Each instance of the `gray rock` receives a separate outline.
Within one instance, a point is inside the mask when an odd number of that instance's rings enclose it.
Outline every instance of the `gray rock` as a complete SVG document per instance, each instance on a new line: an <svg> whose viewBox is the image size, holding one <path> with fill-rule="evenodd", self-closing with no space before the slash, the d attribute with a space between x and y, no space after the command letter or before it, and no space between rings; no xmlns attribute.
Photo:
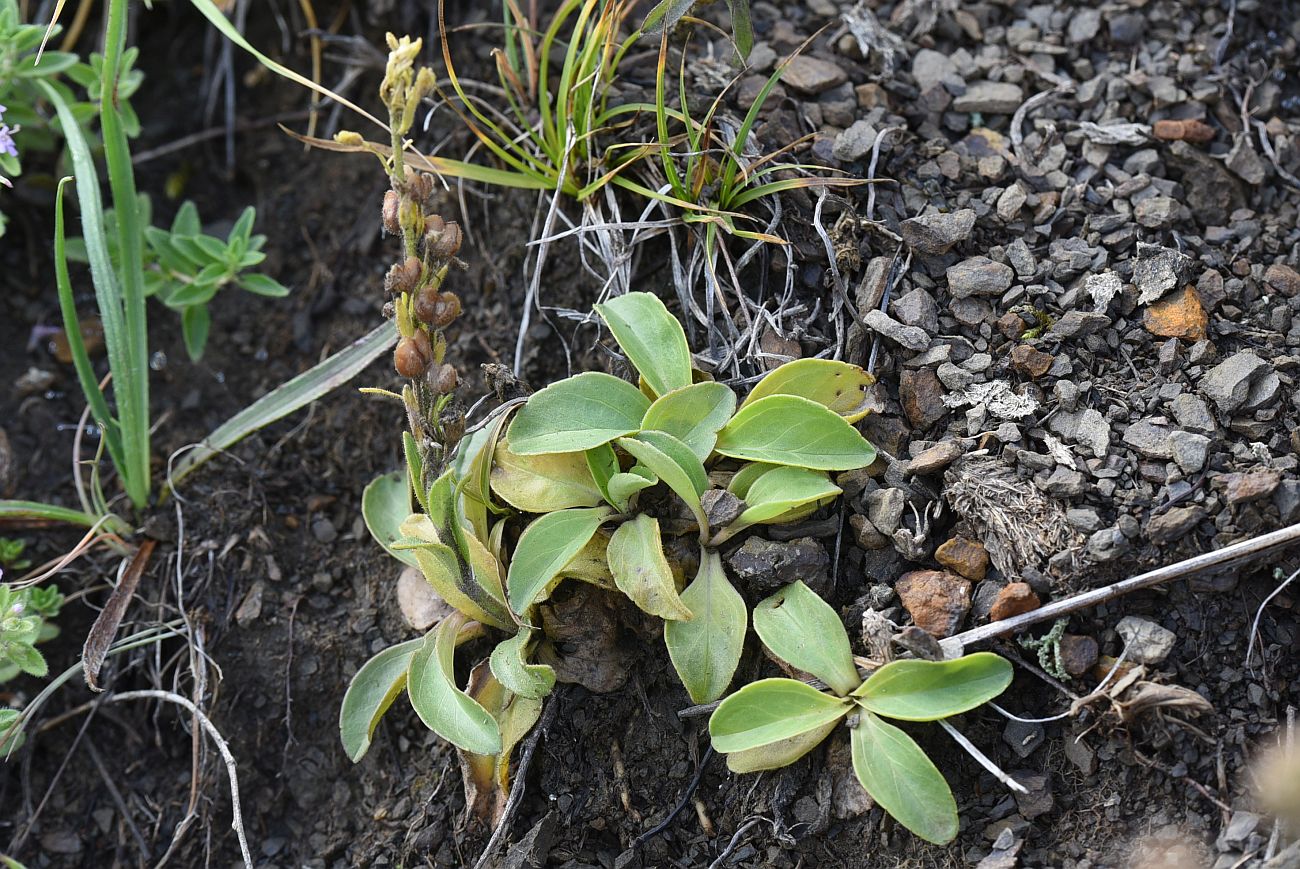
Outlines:
<svg viewBox="0 0 1300 869"><path fill-rule="evenodd" d="M950 362L946 362L939 365L936 372L939 379L947 389L960 392L975 381L975 375L963 368Z"/></svg>
<svg viewBox="0 0 1300 869"><path fill-rule="evenodd" d="M1268 167L1264 160L1258 155L1254 148L1249 135L1245 133L1237 133L1234 138L1234 144L1226 158L1225 165L1229 170L1251 185L1261 185L1267 177Z"/></svg>
<svg viewBox="0 0 1300 869"><path fill-rule="evenodd" d="M1014 275L1011 267L993 261L983 256L976 256L947 268L946 273L949 290L953 298L960 299L978 295L999 295L1010 288Z"/></svg>
<svg viewBox="0 0 1300 869"><path fill-rule="evenodd" d="M1005 222L1010 222L1016 218L1026 203L1028 194L1025 188L1018 183L1014 183L1003 190L997 201L996 208L999 217Z"/></svg>
<svg viewBox="0 0 1300 869"><path fill-rule="evenodd" d="M1066 510L1066 520L1071 526L1084 533L1091 534L1103 527L1101 517L1095 509L1087 507L1073 507Z"/></svg>
<svg viewBox="0 0 1300 869"><path fill-rule="evenodd" d="M1093 334L1109 326L1111 322L1110 318L1102 313L1077 311L1073 310L1066 313L1052 326L1047 335L1048 339L1060 339L1071 338Z"/></svg>
<svg viewBox="0 0 1300 869"><path fill-rule="evenodd" d="M871 151L877 136L877 131L872 125L862 120L857 120L846 129L838 134L832 147L832 154L837 160L848 162L859 160Z"/></svg>
<svg viewBox="0 0 1300 869"><path fill-rule="evenodd" d="M942 441L914 456L907 464L907 473L922 476L933 474L944 469L964 453L962 445L955 441Z"/></svg>
<svg viewBox="0 0 1300 869"><path fill-rule="evenodd" d="M1169 429L1148 419L1143 419L1130 425L1123 435L1123 442L1141 455L1150 458L1169 460L1174 456L1169 441Z"/></svg>
<svg viewBox="0 0 1300 869"><path fill-rule="evenodd" d="M901 225L901 234L905 242L921 253L935 255L944 253L959 242L969 237L976 220L976 213L971 209L963 209L953 212L934 212L907 219Z"/></svg>
<svg viewBox="0 0 1300 869"><path fill-rule="evenodd" d="M782 84L808 95L820 94L847 81L847 74L836 63L807 54L799 54L790 61L781 80Z"/></svg>
<svg viewBox="0 0 1300 869"><path fill-rule="evenodd" d="M828 586L830 558L823 546L812 538L803 538L787 542L777 542L751 535L727 560L738 580L743 581L754 594L765 596L796 580L801 580L820 593L825 592Z"/></svg>
<svg viewBox="0 0 1300 869"><path fill-rule="evenodd" d="M1071 44L1080 45L1093 39L1099 31L1102 18L1101 10L1097 8L1082 8L1074 13L1067 28L1067 39Z"/></svg>
<svg viewBox="0 0 1300 869"><path fill-rule="evenodd" d="M1055 498L1065 498L1077 496L1083 493L1086 487L1083 475L1074 469L1058 466L1052 472L1048 479L1041 484L1040 488L1048 495Z"/></svg>
<svg viewBox="0 0 1300 869"><path fill-rule="evenodd" d="M1150 228L1165 228L1171 226L1178 217L1181 206L1177 201L1170 197L1164 196L1152 196L1141 201L1134 207L1134 216L1140 225Z"/></svg>
<svg viewBox="0 0 1300 869"><path fill-rule="evenodd" d="M900 323L879 309L872 309L862 320L867 327L912 351L920 352L928 348L930 343L930 337L924 329L913 326L907 326Z"/></svg>
<svg viewBox="0 0 1300 869"><path fill-rule="evenodd" d="M1009 114L1015 112L1024 100L1024 95L1021 87L1013 83L981 81L970 84L964 94L954 99L951 110L960 113Z"/></svg>
<svg viewBox="0 0 1300 869"><path fill-rule="evenodd" d="M1225 413L1231 413L1246 405L1251 393L1253 382L1268 373L1273 373L1270 365L1250 350L1243 350L1225 360L1210 370L1199 382L1200 391Z"/></svg>
<svg viewBox="0 0 1300 869"><path fill-rule="evenodd" d="M1012 777L1026 789L1027 793L1014 792L1014 797L1021 816L1027 820L1031 820L1051 811L1055 805L1051 787L1051 773L1018 770L1011 773Z"/></svg>
<svg viewBox="0 0 1300 869"><path fill-rule="evenodd" d="M1112 40L1121 45L1131 45L1137 43L1142 37L1145 31L1146 17L1138 12L1130 12L1112 16L1108 22L1109 30Z"/></svg>
<svg viewBox="0 0 1300 869"><path fill-rule="evenodd" d="M960 80L956 65L948 54L922 48L914 56L911 70L919 91L923 93L941 85L947 81Z"/></svg>
<svg viewBox="0 0 1300 869"><path fill-rule="evenodd" d="M1189 474L1197 473L1203 468L1208 458L1210 439L1204 435L1178 430L1169 433L1168 439L1170 451L1173 459L1180 469Z"/></svg>
<svg viewBox="0 0 1300 869"><path fill-rule="evenodd" d="M1177 638L1173 632L1147 619L1131 615L1123 617L1116 626L1116 630L1123 639L1128 650L1127 659L1136 663L1156 665L1162 663L1172 650Z"/></svg>
<svg viewBox="0 0 1300 869"><path fill-rule="evenodd" d="M1016 238L1006 249L1007 258L1018 276L1022 279L1031 278L1035 273L1037 266L1036 260L1023 238Z"/></svg>
<svg viewBox="0 0 1300 869"><path fill-rule="evenodd" d="M891 535L900 527L902 516L906 506L906 497L900 488L883 488L871 492L865 495L863 500L867 510L867 516L873 526L880 532L886 535Z"/></svg>
<svg viewBox="0 0 1300 869"><path fill-rule="evenodd" d="M1089 557L1099 563L1105 563L1118 558L1127 552L1131 544L1118 528L1103 528L1089 536L1086 546L1086 551Z"/></svg>
<svg viewBox="0 0 1300 869"><path fill-rule="evenodd" d="M1041 724L1009 720L1003 732L1003 740L1019 758L1026 758L1036 750L1045 740L1045 730Z"/></svg>
<svg viewBox="0 0 1300 869"><path fill-rule="evenodd" d="M1300 520L1300 481L1294 480L1282 480L1273 495L1273 502L1277 509L1283 525L1293 524Z"/></svg>
<svg viewBox="0 0 1300 869"><path fill-rule="evenodd" d="M1241 410L1246 411L1257 410L1270 406L1276 399L1281 387L1281 381L1279 375L1271 368L1253 381L1249 389L1246 400L1241 406Z"/></svg>
<svg viewBox="0 0 1300 869"><path fill-rule="evenodd" d="M1139 290L1138 304L1147 304L1158 299L1166 293L1189 282L1195 263L1192 258L1174 249L1162 247L1158 245L1139 242L1133 270L1133 282Z"/></svg>
<svg viewBox="0 0 1300 869"><path fill-rule="evenodd" d="M1071 412L1059 412L1053 415L1048 422L1048 428L1066 439L1087 447L1096 458L1103 458L1107 455L1110 443L1110 425L1098 410L1088 408Z"/></svg>
<svg viewBox="0 0 1300 869"><path fill-rule="evenodd" d="M896 300L890 305L890 309L895 317L905 325L922 329L931 335L939 331L939 309L933 297L925 289L917 288Z"/></svg>
<svg viewBox="0 0 1300 869"><path fill-rule="evenodd" d="M1170 406L1174 417L1181 427L1206 434L1214 434L1218 426L1205 401L1187 393L1183 393L1173 399Z"/></svg>
<svg viewBox="0 0 1300 869"><path fill-rule="evenodd" d="M1263 819L1261 815L1249 811L1235 810L1232 815L1227 826L1223 830L1218 838L1216 845L1219 850L1225 852L1239 850L1259 826Z"/></svg>
<svg viewBox="0 0 1300 869"><path fill-rule="evenodd" d="M1162 545L1180 540L1206 517L1203 508L1194 505L1190 506L1171 508L1149 520L1146 527L1147 536L1151 542Z"/></svg>

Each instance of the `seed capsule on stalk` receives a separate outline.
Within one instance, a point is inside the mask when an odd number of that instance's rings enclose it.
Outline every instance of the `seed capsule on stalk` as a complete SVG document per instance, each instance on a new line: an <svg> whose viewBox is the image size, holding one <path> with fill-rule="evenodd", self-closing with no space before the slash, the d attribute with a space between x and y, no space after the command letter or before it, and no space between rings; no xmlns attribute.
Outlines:
<svg viewBox="0 0 1300 869"><path fill-rule="evenodd" d="M430 384L438 394L445 395L454 391L458 384L458 375L455 368L451 364L443 363L430 378Z"/></svg>
<svg viewBox="0 0 1300 869"><path fill-rule="evenodd" d="M400 338L394 354L394 364L398 374L407 378L416 378L425 374L429 369L433 356L428 333L422 329L417 329L412 336Z"/></svg>
<svg viewBox="0 0 1300 869"><path fill-rule="evenodd" d="M414 292L421 275L421 261L416 257L412 256L406 258L403 262L396 264L390 268L385 279L385 288L389 293L395 295Z"/></svg>
<svg viewBox="0 0 1300 869"><path fill-rule="evenodd" d="M385 231L390 234L395 235L400 232L398 213L400 202L400 196L396 191L389 189L384 195L382 211L382 218Z"/></svg>
<svg viewBox="0 0 1300 869"><path fill-rule="evenodd" d="M455 256L462 244L463 238L463 233L457 222L445 222L439 217L441 225L435 233L432 222L426 224L425 244L428 254L435 259L445 259Z"/></svg>
<svg viewBox="0 0 1300 869"><path fill-rule="evenodd" d="M416 202L423 203L428 200L433 191L434 182L430 175L418 172L407 167L407 189L409 194Z"/></svg>
<svg viewBox="0 0 1300 869"><path fill-rule="evenodd" d="M462 310L459 298L452 292L438 292L434 287L425 287L415 300L413 309L416 317L420 320L441 329L453 322Z"/></svg>

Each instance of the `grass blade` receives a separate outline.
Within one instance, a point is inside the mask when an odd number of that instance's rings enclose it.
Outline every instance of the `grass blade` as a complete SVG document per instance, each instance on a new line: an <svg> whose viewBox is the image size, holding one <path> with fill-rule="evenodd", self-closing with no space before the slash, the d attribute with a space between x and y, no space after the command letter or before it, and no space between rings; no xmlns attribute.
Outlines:
<svg viewBox="0 0 1300 869"><path fill-rule="evenodd" d="M86 527L93 527L100 521L101 517L83 511L40 502L12 500L0 500L0 524L32 522L54 522L71 524Z"/></svg>
<svg viewBox="0 0 1300 869"><path fill-rule="evenodd" d="M200 444L184 456L170 473L164 497L181 481L205 462L245 437L320 398L348 381L394 345L398 334L392 323L384 322L362 338L308 370L286 382L241 411L217 428Z"/></svg>

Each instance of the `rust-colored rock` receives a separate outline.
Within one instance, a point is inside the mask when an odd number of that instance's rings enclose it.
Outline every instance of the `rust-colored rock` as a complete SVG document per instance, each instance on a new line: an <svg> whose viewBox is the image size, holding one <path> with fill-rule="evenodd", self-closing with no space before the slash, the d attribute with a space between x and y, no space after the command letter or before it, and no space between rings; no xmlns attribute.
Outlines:
<svg viewBox="0 0 1300 869"><path fill-rule="evenodd" d="M1300 294L1300 274L1294 269L1282 263L1276 263L1269 266L1263 276L1264 282L1287 298L1294 297Z"/></svg>
<svg viewBox="0 0 1300 869"><path fill-rule="evenodd" d="M1065 634L1060 639L1060 658L1062 666L1069 675L1077 677L1087 672L1097 663L1099 655L1099 649L1097 641L1092 637L1084 635Z"/></svg>
<svg viewBox="0 0 1300 869"><path fill-rule="evenodd" d="M1252 471L1227 474L1219 478L1225 488L1225 494L1230 504L1250 503L1270 496L1279 486L1281 479L1281 472L1273 469L1260 469Z"/></svg>
<svg viewBox="0 0 1300 869"><path fill-rule="evenodd" d="M998 331L1007 338L1014 340L1019 340L1027 329L1025 322L1019 315L1013 312L1008 312L998 319L995 325Z"/></svg>
<svg viewBox="0 0 1300 869"><path fill-rule="evenodd" d="M1205 143L1211 141L1215 136L1214 128L1200 120L1176 120L1166 119L1157 121L1153 125L1153 135L1158 139L1166 141L1184 141L1196 143Z"/></svg>
<svg viewBox="0 0 1300 869"><path fill-rule="evenodd" d="M79 329L87 354L92 357L98 357L104 351L104 330L100 319L95 316L85 316L78 319ZM52 334L51 347L56 359L62 364L72 364L73 360L71 348L65 333L61 329Z"/></svg>
<svg viewBox="0 0 1300 869"><path fill-rule="evenodd" d="M1156 336L1181 338L1190 341L1205 340L1208 321L1208 316L1194 287L1189 284L1180 291L1150 305L1144 313L1144 327Z"/></svg>
<svg viewBox="0 0 1300 869"><path fill-rule="evenodd" d="M1012 350L1010 356L1012 367L1023 376L1035 380L1048 372L1054 362L1054 357L1027 344L1022 343L1015 346Z"/></svg>
<svg viewBox="0 0 1300 869"><path fill-rule="evenodd" d="M895 590L916 625L934 636L942 638L954 634L960 627L970 608L971 582L957 575L946 571L918 570L902 575L895 584Z"/></svg>
<svg viewBox="0 0 1300 869"><path fill-rule="evenodd" d="M929 428L948 413L948 409L943 402L945 391L933 370L926 368L917 370L904 370L900 376L899 397L906 415L914 427L924 430Z"/></svg>
<svg viewBox="0 0 1300 869"><path fill-rule="evenodd" d="M1027 583L1021 582L1016 582L1007 585L1000 590L990 611L990 621L999 621L1034 610L1041 606L1040 600Z"/></svg>
<svg viewBox="0 0 1300 869"><path fill-rule="evenodd" d="M939 546L935 553L936 560L944 567L966 578L977 581L985 578L989 562L989 556L984 546L980 543L961 536L956 536Z"/></svg>

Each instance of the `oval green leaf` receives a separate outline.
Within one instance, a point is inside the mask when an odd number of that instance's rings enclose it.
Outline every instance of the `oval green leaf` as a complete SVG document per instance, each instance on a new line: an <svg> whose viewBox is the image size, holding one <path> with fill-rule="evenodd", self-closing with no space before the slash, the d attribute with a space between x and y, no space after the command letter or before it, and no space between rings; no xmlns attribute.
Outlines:
<svg viewBox="0 0 1300 869"><path fill-rule="evenodd" d="M411 513L411 497L406 472L398 470L375 478L364 488L362 498L362 512L365 523L372 536L391 556L411 566L418 566L415 556L408 550L395 550L392 544L403 536L400 529L401 525Z"/></svg>
<svg viewBox="0 0 1300 869"><path fill-rule="evenodd" d="M629 360L656 395L663 396L675 389L690 385L692 381L691 357L683 327L656 295L643 292L630 292L594 307L605 321L615 339Z"/></svg>
<svg viewBox="0 0 1300 869"><path fill-rule="evenodd" d="M746 751L780 742L839 721L851 710L851 702L827 695L800 681L784 678L768 678L751 683L725 698L710 717L709 730L714 750L724 753Z"/></svg>
<svg viewBox="0 0 1300 869"><path fill-rule="evenodd" d="M867 466L875 460L876 450L845 419L818 403L794 395L773 395L758 400L740 409L730 422L720 431L714 449L721 454L740 459L824 470L849 470Z"/></svg>
<svg viewBox="0 0 1300 869"><path fill-rule="evenodd" d="M340 736L346 753L353 762L358 762L368 750L375 730L383 715L406 686L408 669L413 656L423 643L424 639L415 639L384 650L363 664L351 681L343 699L339 719Z"/></svg>
<svg viewBox="0 0 1300 869"><path fill-rule="evenodd" d="M717 434L737 409L735 392L723 384L714 382L701 382L677 389L663 395L653 402L642 421L642 429L665 432L676 437L689 447L701 461L707 460L713 449Z"/></svg>
<svg viewBox="0 0 1300 869"><path fill-rule="evenodd" d="M619 438L617 444L666 484L685 502L695 516L703 534L708 534L708 523L701 506L701 497L709 484L707 475L699 458L680 440L664 432L644 431L631 438Z"/></svg>
<svg viewBox="0 0 1300 869"><path fill-rule="evenodd" d="M759 603L752 612L755 631L768 649L779 658L797 669L811 674L824 682L841 697L853 692L862 682L855 666L847 634L836 611L801 581L795 581Z"/></svg>
<svg viewBox="0 0 1300 869"><path fill-rule="evenodd" d="M556 679L554 669L548 665L527 663L525 656L533 634L530 628L522 628L515 636L498 644L489 657L491 670L496 680L513 693L532 699L539 699L548 695L554 687Z"/></svg>
<svg viewBox="0 0 1300 869"><path fill-rule="evenodd" d="M602 494L589 470L586 452L520 455L511 450L507 441L498 442L490 475L492 492L515 509L531 513L545 513L576 507L594 507L602 501Z"/></svg>
<svg viewBox="0 0 1300 869"><path fill-rule="evenodd" d="M751 749L726 754L727 769L735 773L749 773L780 768L795 762L820 744L839 723L839 718L821 726L781 741Z"/></svg>
<svg viewBox="0 0 1300 869"><path fill-rule="evenodd" d="M599 526L610 514L609 508L603 507L571 509L547 514L533 521L522 534L511 559L506 582L509 602L514 611L522 615L546 590L549 585L592 538Z"/></svg>
<svg viewBox="0 0 1300 869"><path fill-rule="evenodd" d="M851 729L851 751L854 770L859 781L871 797L903 826L924 840L941 845L950 842L958 832L957 808L950 788L934 764L910 736L900 729L864 710L859 717L857 726Z"/></svg>
<svg viewBox="0 0 1300 869"><path fill-rule="evenodd" d="M607 500L621 513L628 513L631 497L637 493L658 483L660 479L642 465L635 465L627 472L616 473L609 479L607 487L608 493Z"/></svg>
<svg viewBox="0 0 1300 869"><path fill-rule="evenodd" d="M742 466L732 477L728 484L727 489L742 500L746 499L750 488L755 481L772 469L782 466L760 462L751 462Z"/></svg>
<svg viewBox="0 0 1300 869"><path fill-rule="evenodd" d="M694 616L681 600L671 569L663 552L660 528L657 520L647 515L638 515L615 530L609 542L607 553L608 564L617 588L629 597L643 611L666 620L689 620Z"/></svg>
<svg viewBox="0 0 1300 869"><path fill-rule="evenodd" d="M875 382L875 378L861 367L840 361L825 359L800 359L783 364L768 374L753 388L742 407L772 395L795 395L811 400L826 407L852 424L868 414L866 391Z"/></svg>
<svg viewBox="0 0 1300 869"><path fill-rule="evenodd" d="M552 384L531 396L511 422L507 436L513 451L521 455L576 452L596 447L639 430L650 401L633 385L613 376L598 372L587 372Z"/></svg>
<svg viewBox="0 0 1300 869"><path fill-rule="evenodd" d="M969 711L1001 694L1011 683L1013 676L1011 664L1003 658L990 652L979 652L948 661L905 660L893 661L876 670L853 694L864 708L886 717L912 721L932 721Z"/></svg>
<svg viewBox="0 0 1300 869"><path fill-rule="evenodd" d="M606 443L583 451L588 469L594 483L604 499L621 512L626 512L626 504L621 506L612 499L609 489L610 479L621 471L617 456L610 444Z"/></svg>
<svg viewBox="0 0 1300 869"><path fill-rule="evenodd" d="M729 685L741 656L748 619L744 600L727 579L719 555L707 549L702 555L700 568L696 577L681 595L682 602L695 616L689 621L668 621L664 627L664 637L671 661L694 703L708 703L720 697Z"/></svg>
<svg viewBox="0 0 1300 869"><path fill-rule="evenodd" d="M841 493L841 489L830 481L824 472L789 466L765 466L770 469L753 480L747 488L746 508L738 518L721 532L714 545L755 524L777 524L799 520Z"/></svg>
<svg viewBox="0 0 1300 869"><path fill-rule="evenodd" d="M492 755L501 752L502 739L497 723L486 709L455 685L453 673L454 655L457 637L466 620L464 615L454 612L427 635L410 660L408 679L408 692L412 705L423 722L441 737L461 749L478 754Z"/></svg>

